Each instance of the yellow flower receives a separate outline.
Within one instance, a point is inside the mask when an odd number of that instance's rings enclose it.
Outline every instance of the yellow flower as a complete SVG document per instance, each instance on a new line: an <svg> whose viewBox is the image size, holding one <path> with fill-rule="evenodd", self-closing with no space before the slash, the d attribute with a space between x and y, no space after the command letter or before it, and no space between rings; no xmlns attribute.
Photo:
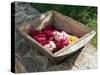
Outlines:
<svg viewBox="0 0 100 75"><path fill-rule="evenodd" d="M71 44L78 40L78 37L70 35L69 36L68 34L67 39L69 42L69 44Z"/></svg>

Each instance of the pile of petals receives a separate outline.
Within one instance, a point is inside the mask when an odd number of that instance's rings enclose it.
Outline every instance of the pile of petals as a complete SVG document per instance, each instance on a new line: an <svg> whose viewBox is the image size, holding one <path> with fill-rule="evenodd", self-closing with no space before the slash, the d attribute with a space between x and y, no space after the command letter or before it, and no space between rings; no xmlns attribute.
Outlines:
<svg viewBox="0 0 100 75"><path fill-rule="evenodd" d="M55 52L64 47L68 45L73 43L78 40L78 37L71 35L70 35L65 32L50 25L45 26L42 30L39 30L31 29L29 33L30 36L42 45L45 46L43 47L49 50L54 53Z"/></svg>

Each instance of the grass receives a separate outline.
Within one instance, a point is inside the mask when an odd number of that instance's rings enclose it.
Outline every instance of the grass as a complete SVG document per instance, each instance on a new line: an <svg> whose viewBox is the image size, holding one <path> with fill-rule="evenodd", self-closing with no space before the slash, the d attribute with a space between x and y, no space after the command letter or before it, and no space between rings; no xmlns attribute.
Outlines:
<svg viewBox="0 0 100 75"><path fill-rule="evenodd" d="M63 5L51 4L47 4L33 3L35 4L30 4L35 8L41 13L51 10L54 10L59 12L72 18L78 21L79 21L89 27L96 31L97 31L97 7L84 6L80 6L68 5ZM91 41L92 44L95 48L97 45L97 33L95 36Z"/></svg>

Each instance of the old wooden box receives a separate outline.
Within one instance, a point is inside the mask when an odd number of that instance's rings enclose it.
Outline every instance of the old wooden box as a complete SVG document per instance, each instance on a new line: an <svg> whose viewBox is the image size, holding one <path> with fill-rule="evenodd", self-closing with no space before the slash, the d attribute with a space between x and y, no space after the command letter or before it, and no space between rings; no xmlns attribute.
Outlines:
<svg viewBox="0 0 100 75"><path fill-rule="evenodd" d="M74 20L71 18L61 14L59 12L53 11L49 11L47 12L42 14L36 15L36 17L29 20L25 21L24 22L17 25L16 26L16 31L24 38L32 44L32 46L38 48L35 50L37 50L43 54L47 57L51 59L56 62L58 62L62 60L69 55L75 52L88 43L93 37L96 33L96 32L91 29L90 28L75 20ZM79 37L79 40L74 43L69 45L54 53L54 54L52 53L48 50L43 48L43 46L39 43L33 39L28 35L28 33L31 27L32 29L33 25L36 29L41 29L46 25L56 25L54 26L63 30L68 33L73 34Z"/></svg>

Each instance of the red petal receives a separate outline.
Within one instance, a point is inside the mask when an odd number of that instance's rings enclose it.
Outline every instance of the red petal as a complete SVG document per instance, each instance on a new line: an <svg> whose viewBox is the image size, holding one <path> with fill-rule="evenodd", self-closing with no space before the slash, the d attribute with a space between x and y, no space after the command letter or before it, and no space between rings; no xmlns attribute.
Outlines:
<svg viewBox="0 0 100 75"><path fill-rule="evenodd" d="M59 49L63 48L63 47L68 45L68 41L67 41L63 39L59 40L55 42L56 43L56 47Z"/></svg>

